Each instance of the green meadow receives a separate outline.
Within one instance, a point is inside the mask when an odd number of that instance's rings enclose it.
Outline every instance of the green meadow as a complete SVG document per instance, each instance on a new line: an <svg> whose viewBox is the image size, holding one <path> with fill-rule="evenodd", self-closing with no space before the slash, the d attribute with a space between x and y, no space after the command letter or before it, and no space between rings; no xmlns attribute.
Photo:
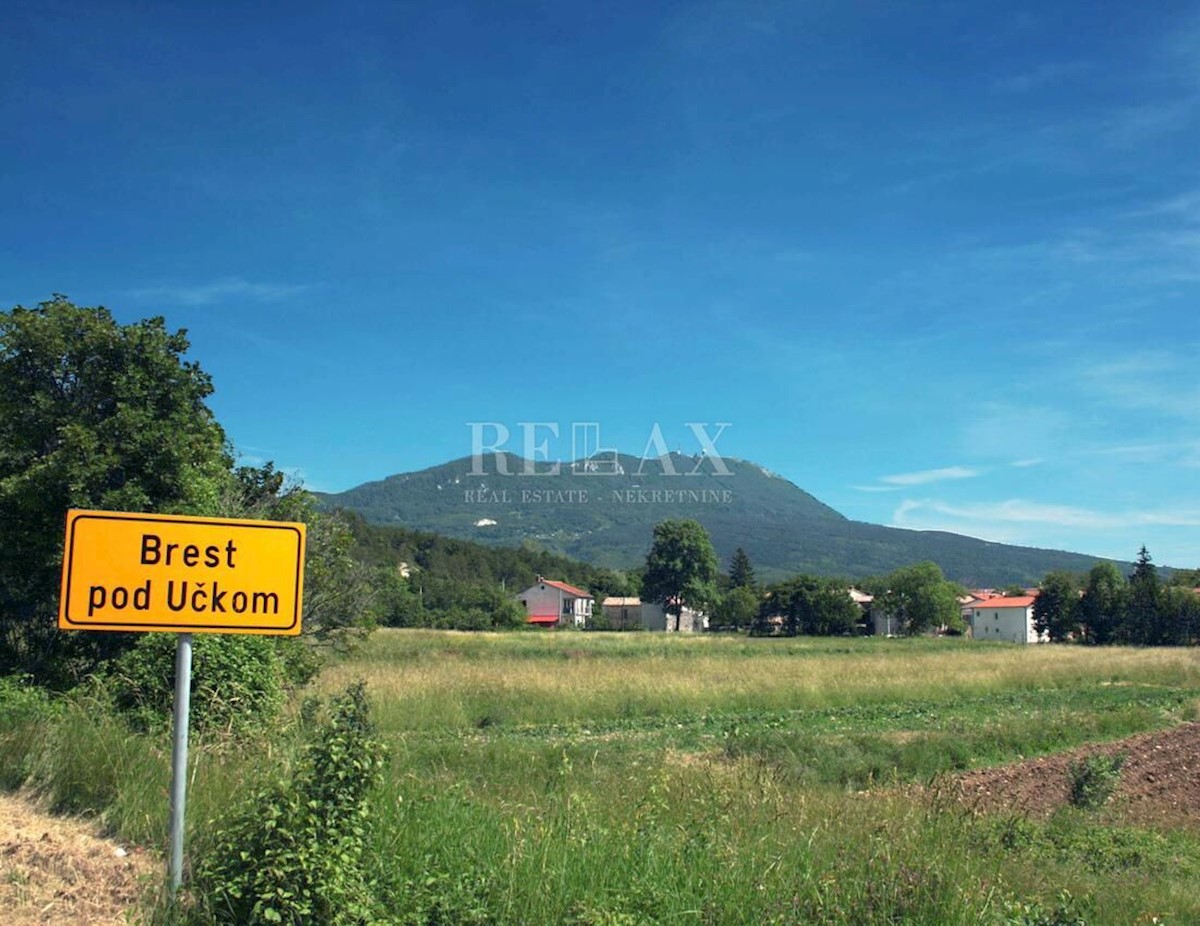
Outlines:
<svg viewBox="0 0 1200 926"><path fill-rule="evenodd" d="M388 747L383 783L372 793L367 831L370 886L382 921L402 923L557 924L1107 924L1200 922L1200 832L1182 827L1151 828L1123 818L1118 807L1061 811L1049 819L1026 820L1019 807L984 815L948 797L948 775L1196 720L1200 711L1200 656L1193 650L990 645L960 640L790 639L634 634L488 634L384 630L325 668L314 688L328 694L365 679L378 735ZM50 732L36 736L15 717L0 726L6 781L29 780L57 809L101 813L112 831L150 845L164 846L169 752L165 736L130 733L106 713L75 701L38 720ZM202 847L225 812L259 782L285 773L295 754L290 722L250 743L213 736L194 745L188 846Z"/></svg>

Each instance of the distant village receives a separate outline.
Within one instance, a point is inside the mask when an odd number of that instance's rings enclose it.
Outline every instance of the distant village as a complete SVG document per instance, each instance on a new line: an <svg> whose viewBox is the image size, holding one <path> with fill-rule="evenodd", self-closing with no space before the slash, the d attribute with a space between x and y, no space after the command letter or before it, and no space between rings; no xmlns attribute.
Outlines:
<svg viewBox="0 0 1200 926"><path fill-rule="evenodd" d="M602 615L605 628L616 630L634 630L676 632L674 614L668 614L662 603L643 601L637 597L606 597L600 603L600 611L596 612L596 601L590 592L567 583L538 576L536 583L515 596L526 612L528 623L539 627L589 629ZM1014 595L992 589L971 589L958 598L966 635L978 639L1016 643L1047 642L1047 635L1037 633L1034 623L1034 607L1039 588L1026 588L1023 595ZM847 593L861 611L860 632L865 635L898 636L901 630L898 618L876 603L874 596L853 587ZM678 632L694 633L709 629L709 617L702 612L684 606L679 616ZM784 616L767 616L766 625L783 628ZM947 632L944 626L931 632Z"/></svg>

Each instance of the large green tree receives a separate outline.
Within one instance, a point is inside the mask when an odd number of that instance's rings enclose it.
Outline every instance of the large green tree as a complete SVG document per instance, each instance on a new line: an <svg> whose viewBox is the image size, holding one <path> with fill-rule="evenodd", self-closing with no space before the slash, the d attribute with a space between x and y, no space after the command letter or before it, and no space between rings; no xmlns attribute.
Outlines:
<svg viewBox="0 0 1200 926"><path fill-rule="evenodd" d="M907 634L915 634L944 627L954 630L962 630L961 610L957 599L959 592L958 587L945 579L939 567L932 561L899 568L887 576L885 593L877 598L878 605L899 620L899 625Z"/></svg>
<svg viewBox="0 0 1200 926"><path fill-rule="evenodd" d="M653 544L646 560L645 574L642 583L642 596L648 600L662 604L667 613L675 617L675 630L679 631L681 614L684 607L699 609L709 604L715 597L715 581L719 570L718 560L710 538L705 528L693 519L663 521L655 527Z"/></svg>
<svg viewBox="0 0 1200 926"><path fill-rule="evenodd" d="M1065 641L1075 631L1078 621L1079 596L1077 581L1071 573L1055 571L1046 575L1041 584L1033 608L1034 625L1039 634L1045 634L1050 641Z"/></svg>
<svg viewBox="0 0 1200 926"><path fill-rule="evenodd" d="M1104 562L1096 565L1089 571L1083 595L1079 604L1079 617L1084 629L1086 642L1094 644L1107 644L1115 641L1119 638L1124 617L1128 592L1126 580L1112 563Z"/></svg>
<svg viewBox="0 0 1200 926"><path fill-rule="evenodd" d="M751 587L735 586L721 595L714 608L714 623L718 628L739 631L749 629L758 615L760 606L760 598Z"/></svg>
<svg viewBox="0 0 1200 926"><path fill-rule="evenodd" d="M1146 547L1142 545L1128 583L1128 595L1120 639L1124 642L1146 645L1163 643L1162 623L1163 607L1162 586L1151 556Z"/></svg>
<svg viewBox="0 0 1200 926"><path fill-rule="evenodd" d="M77 307L64 297L58 296L33 308L17 307L0 315L0 526L0 672L27 671L47 682L68 685L102 658L128 646L126 635L60 633L53 626L67 508L84 508L183 513L212 513L227 487L231 462L223 432L205 402L213 390L209 376L184 356L189 346L185 331L168 332L161 317L120 325L105 308Z"/></svg>
<svg viewBox="0 0 1200 926"><path fill-rule="evenodd" d="M1200 598L1192 588L1174 586L1164 588L1161 601L1162 613L1161 637L1160 642L1166 645L1195 645L1200 637Z"/></svg>
<svg viewBox="0 0 1200 926"><path fill-rule="evenodd" d="M798 634L827 636L854 634L862 612L850 596L847 584L838 580L806 575L802 575L770 587L764 608L772 615L783 616L783 632L789 636Z"/></svg>

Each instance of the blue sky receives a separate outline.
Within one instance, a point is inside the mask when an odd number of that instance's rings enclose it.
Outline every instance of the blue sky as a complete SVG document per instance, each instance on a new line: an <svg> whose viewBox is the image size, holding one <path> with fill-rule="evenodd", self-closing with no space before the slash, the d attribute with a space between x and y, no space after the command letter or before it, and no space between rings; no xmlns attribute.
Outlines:
<svg viewBox="0 0 1200 926"><path fill-rule="evenodd" d="M82 4L53 1L8 5L0 43L0 305L33 304L57 291L129 321L158 313L192 334L193 356L216 380L212 406L246 461L272 460L330 491L470 454L470 421L560 423L550 454L569 457L571 422L598 421L605 445L640 454L656 422L671 445L695 450L686 422L728 422L718 451L764 464L853 518L1131 559L1143 542L1160 564L1200 566L1200 2L916 3L884 2L596 3Z"/></svg>

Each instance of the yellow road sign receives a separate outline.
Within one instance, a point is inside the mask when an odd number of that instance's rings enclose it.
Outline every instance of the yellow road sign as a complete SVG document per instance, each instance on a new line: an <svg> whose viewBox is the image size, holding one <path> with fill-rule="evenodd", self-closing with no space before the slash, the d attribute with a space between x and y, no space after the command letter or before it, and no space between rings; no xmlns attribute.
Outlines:
<svg viewBox="0 0 1200 926"><path fill-rule="evenodd" d="M200 632L290 635L300 634L306 526L302 523L226 519L105 511L70 510L67 519L58 627L77 630Z"/></svg>

